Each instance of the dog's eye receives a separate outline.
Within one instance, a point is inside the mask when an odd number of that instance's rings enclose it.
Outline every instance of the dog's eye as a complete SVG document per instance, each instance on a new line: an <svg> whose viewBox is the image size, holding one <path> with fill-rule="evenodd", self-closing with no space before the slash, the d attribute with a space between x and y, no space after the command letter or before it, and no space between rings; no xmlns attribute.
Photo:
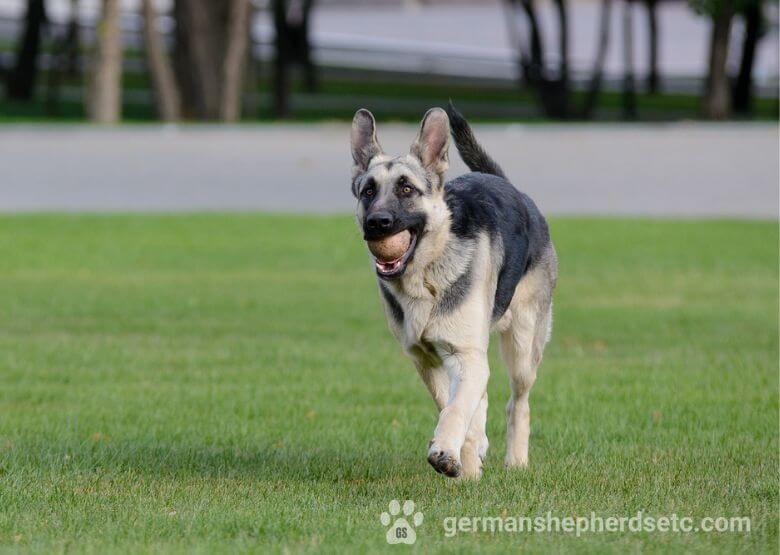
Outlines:
<svg viewBox="0 0 780 555"><path fill-rule="evenodd" d="M410 195L414 190L410 184L405 176L400 176L397 181L397 185L402 195Z"/></svg>

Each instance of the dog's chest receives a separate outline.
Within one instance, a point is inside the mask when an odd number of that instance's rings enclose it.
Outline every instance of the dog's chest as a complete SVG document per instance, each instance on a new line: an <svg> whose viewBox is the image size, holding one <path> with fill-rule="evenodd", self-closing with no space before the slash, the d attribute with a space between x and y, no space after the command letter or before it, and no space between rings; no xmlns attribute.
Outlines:
<svg viewBox="0 0 780 555"><path fill-rule="evenodd" d="M407 350L413 346L422 343L427 337L427 332L431 322L431 318L435 304L432 299L426 299L406 297L402 296L399 300L404 310L404 317L402 329L403 341L403 345Z"/></svg>
<svg viewBox="0 0 780 555"><path fill-rule="evenodd" d="M395 317L388 317L397 338L405 350L409 352L416 347L439 343L443 338L442 322L437 309L439 299L431 293L420 296L413 296L407 295L397 289L394 293L394 297L401 310Z"/></svg>

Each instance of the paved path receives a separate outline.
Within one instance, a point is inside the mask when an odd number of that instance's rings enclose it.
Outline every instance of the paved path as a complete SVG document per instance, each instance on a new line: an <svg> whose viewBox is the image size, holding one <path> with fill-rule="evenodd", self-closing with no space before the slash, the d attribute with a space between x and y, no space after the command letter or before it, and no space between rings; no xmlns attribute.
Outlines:
<svg viewBox="0 0 780 555"><path fill-rule="evenodd" d="M348 126L344 124L237 127L167 127L146 126L98 129L85 126L39 127L0 127L0 211L147 211L258 210L318 212L350 212L355 204L349 192ZM662 125L539 125L477 126L476 133L517 185L530 194L545 213L778 218L778 128L774 125L716 125L685 123ZM388 152L405 152L416 130L412 125L380 125L379 138ZM453 151L451 177L465 170Z"/></svg>

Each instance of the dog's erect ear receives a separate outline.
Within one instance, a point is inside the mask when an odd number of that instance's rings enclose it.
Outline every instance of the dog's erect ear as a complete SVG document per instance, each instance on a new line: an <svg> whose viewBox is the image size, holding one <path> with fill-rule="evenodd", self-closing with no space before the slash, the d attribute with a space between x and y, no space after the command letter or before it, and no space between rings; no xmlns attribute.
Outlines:
<svg viewBox="0 0 780 555"><path fill-rule="evenodd" d="M448 116L442 108L432 108L423 117L419 133L410 150L411 154L419 159L424 168L428 169L438 174L443 174L448 168L448 150L450 138L450 126Z"/></svg>
<svg viewBox="0 0 780 555"><path fill-rule="evenodd" d="M366 170L371 159L377 155L383 152L377 140L375 120L371 112L365 109L360 109L355 113L352 124L351 133L351 147L353 160L356 168L362 171Z"/></svg>

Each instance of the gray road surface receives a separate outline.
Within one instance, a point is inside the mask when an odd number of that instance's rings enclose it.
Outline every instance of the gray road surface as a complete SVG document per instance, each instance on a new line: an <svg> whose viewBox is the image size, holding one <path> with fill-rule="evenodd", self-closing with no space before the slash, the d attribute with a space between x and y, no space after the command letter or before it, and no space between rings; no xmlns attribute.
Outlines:
<svg viewBox="0 0 780 555"><path fill-rule="evenodd" d="M355 205L349 191L348 125L344 124L272 125L249 127L220 127L214 126L97 128L85 126L0 127L0 211L156 211L257 210L319 212L350 212ZM544 125L476 126L478 136L516 184L534 198L545 213L778 218L778 127L772 124L681 124L621 126L597 125ZM379 125L379 139L388 152L405 152L416 131L414 125ZM451 177L465 170L456 153L452 152Z"/></svg>

